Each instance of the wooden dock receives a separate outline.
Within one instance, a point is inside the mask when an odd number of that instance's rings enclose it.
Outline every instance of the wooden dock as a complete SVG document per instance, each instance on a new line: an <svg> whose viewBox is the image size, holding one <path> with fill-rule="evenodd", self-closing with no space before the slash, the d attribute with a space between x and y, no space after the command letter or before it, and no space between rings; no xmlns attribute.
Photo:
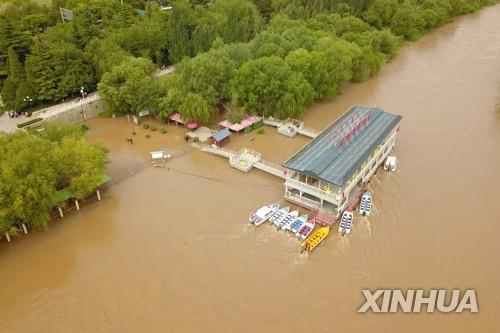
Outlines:
<svg viewBox="0 0 500 333"><path fill-rule="evenodd" d="M279 165L263 160L260 153L247 149L243 149L238 152L225 148L208 145L199 145L202 151L228 159L231 167L233 167L241 171L247 172L254 168L256 168L275 176L285 179L287 174L287 170Z"/></svg>
<svg viewBox="0 0 500 333"><path fill-rule="evenodd" d="M283 121L278 119L272 118L264 118L263 123L268 126L275 127L277 128L278 133L286 136L293 137L299 134L306 136L310 138L314 138L319 135L320 131L309 127L306 127L302 121Z"/></svg>

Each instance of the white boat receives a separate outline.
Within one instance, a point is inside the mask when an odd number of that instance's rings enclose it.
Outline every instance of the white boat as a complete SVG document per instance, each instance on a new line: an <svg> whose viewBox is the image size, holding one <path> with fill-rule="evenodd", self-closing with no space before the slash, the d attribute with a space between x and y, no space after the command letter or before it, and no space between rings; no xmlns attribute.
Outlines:
<svg viewBox="0 0 500 333"><path fill-rule="evenodd" d="M284 226L288 225L289 226L299 215L299 211L296 210L291 212L288 215L277 224L275 223L278 229L284 229Z"/></svg>
<svg viewBox="0 0 500 333"><path fill-rule="evenodd" d="M353 219L354 216L351 208L347 208L342 215L338 231L342 233L342 235L348 234L351 232Z"/></svg>
<svg viewBox="0 0 500 333"><path fill-rule="evenodd" d="M364 216L366 215L370 215L371 210L372 206L372 196L371 192L367 191L365 191L362 196L360 203L359 210L360 214Z"/></svg>
<svg viewBox="0 0 500 333"><path fill-rule="evenodd" d="M254 213L249 217L249 222L257 226L258 226L269 219L271 217L277 212L279 208L279 204L269 204L271 205L267 205L260 208Z"/></svg>
<svg viewBox="0 0 500 333"><path fill-rule="evenodd" d="M296 233L304 223L306 223L308 219L308 214L303 214L305 215L300 216L287 227L285 228L284 226L284 229L291 231L292 233Z"/></svg>
<svg viewBox="0 0 500 333"><path fill-rule="evenodd" d="M296 236L300 238L301 239L305 239L310 235L313 230L315 226L315 219L311 219L303 224L296 233Z"/></svg>
<svg viewBox="0 0 500 333"><path fill-rule="evenodd" d="M397 160L396 156L392 155L388 155L386 159L384 165L384 170L395 171L397 166Z"/></svg>
<svg viewBox="0 0 500 333"><path fill-rule="evenodd" d="M279 210L272 216L269 219L270 222L276 224L280 222L288 215L290 208L288 207L284 207Z"/></svg>

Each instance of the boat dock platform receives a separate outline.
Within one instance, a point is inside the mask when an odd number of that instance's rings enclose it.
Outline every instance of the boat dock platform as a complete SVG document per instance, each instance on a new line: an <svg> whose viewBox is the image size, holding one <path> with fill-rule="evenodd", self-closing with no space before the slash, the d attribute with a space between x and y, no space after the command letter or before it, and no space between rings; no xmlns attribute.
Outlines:
<svg viewBox="0 0 500 333"><path fill-rule="evenodd" d="M251 169L256 168L275 176L285 179L287 175L287 170L279 165L263 160L259 152L246 148L244 148L237 152L229 149L208 145L199 145L201 150L205 152L229 159L230 166L244 172L249 172Z"/></svg>
<svg viewBox="0 0 500 333"><path fill-rule="evenodd" d="M263 123L268 126L276 127L279 134L286 135L284 136L294 137L298 134L300 134L310 138L315 138L321 133L318 130L304 126L304 122L297 120L291 120L283 121L270 117L268 118L264 118Z"/></svg>

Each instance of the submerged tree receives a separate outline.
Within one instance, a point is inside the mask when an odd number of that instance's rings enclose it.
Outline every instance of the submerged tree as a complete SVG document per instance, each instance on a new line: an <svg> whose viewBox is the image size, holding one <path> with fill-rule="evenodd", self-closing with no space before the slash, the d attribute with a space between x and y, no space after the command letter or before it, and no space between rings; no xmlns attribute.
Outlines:
<svg viewBox="0 0 500 333"><path fill-rule="evenodd" d="M49 221L49 213L54 204L53 197L56 191L68 186L76 198L85 197L99 185L106 162L106 151L101 145L88 143L83 136L84 131L81 125L64 126L52 124L46 126L43 131L25 132L21 131L8 135L0 135L0 233L7 232L20 223L25 223L37 228L45 228Z"/></svg>

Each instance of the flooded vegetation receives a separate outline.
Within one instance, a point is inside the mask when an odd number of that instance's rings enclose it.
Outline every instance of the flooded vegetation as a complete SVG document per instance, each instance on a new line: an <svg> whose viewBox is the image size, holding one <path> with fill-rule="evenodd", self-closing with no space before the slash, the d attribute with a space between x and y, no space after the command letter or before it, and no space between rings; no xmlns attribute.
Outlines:
<svg viewBox="0 0 500 333"><path fill-rule="evenodd" d="M110 150L108 171L114 184L100 201L51 225L50 231L33 233L10 244L0 243L0 330L7 332L107 332L111 331L238 332L366 331L383 332L392 326L409 332L434 331L446 332L497 331L500 305L497 289L500 272L498 254L500 178L497 167L500 163L500 88L500 38L498 33L500 9L498 5L460 19L433 32L408 47L376 77L360 84L349 84L336 99L313 105L303 118L308 127L323 129L352 105L379 106L404 117L395 151L399 160L397 173L378 172L368 187L374 195L374 209L369 218L356 217L352 233L346 238L333 233L309 257L300 254L297 240L264 224L257 229L247 224L248 213L265 203L278 201L283 195L282 181L255 170L246 175L229 167L226 160L203 153L184 143L184 128L169 126L166 135L133 126L125 118L88 120L90 140L103 140ZM363 302L361 288L476 288L479 304L479 314L357 314L357 309ZM274 129L266 128L265 133L232 136L228 147L235 150L244 146L259 151L266 160L280 164L309 140L298 136L292 139L278 135ZM151 168L148 152L164 147L173 155L166 169ZM136 131L133 145L124 140Z"/></svg>

